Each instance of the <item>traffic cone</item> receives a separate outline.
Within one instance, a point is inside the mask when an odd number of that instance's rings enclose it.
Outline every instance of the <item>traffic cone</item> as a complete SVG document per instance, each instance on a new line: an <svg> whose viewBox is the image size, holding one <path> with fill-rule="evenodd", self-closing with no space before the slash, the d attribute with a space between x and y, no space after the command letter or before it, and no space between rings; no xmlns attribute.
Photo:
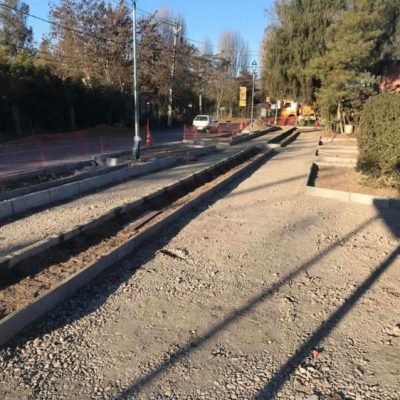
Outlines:
<svg viewBox="0 0 400 400"><path fill-rule="evenodd" d="M147 119L146 132L146 139L145 146L148 147L152 146L153 144L153 142L150 130L150 124L149 119Z"/></svg>

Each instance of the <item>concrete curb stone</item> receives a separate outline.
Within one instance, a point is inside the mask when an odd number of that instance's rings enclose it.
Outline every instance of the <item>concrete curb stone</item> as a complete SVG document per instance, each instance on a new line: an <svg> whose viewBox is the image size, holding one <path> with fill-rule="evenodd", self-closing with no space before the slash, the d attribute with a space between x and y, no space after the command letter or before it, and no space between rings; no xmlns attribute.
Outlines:
<svg viewBox="0 0 400 400"><path fill-rule="evenodd" d="M318 164L313 163L306 181L306 193L313 196L333 199L343 201L375 206L382 208L396 210L400 210L400 200L386 197L365 194L318 187L314 187L315 174L318 169Z"/></svg>
<svg viewBox="0 0 400 400"><path fill-rule="evenodd" d="M221 190L222 187L226 186L246 173L253 168L257 168L268 159L275 150L269 149L244 167L202 194L174 211L164 219L139 234L97 261L67 278L51 291L41 296L32 303L20 310L14 312L8 315L0 321L0 346L2 346L20 331L40 317L74 294L76 290L88 283L93 279L101 272L123 259L142 243L149 238L160 231L166 226L179 218L185 213L196 206L203 201Z"/></svg>
<svg viewBox="0 0 400 400"><path fill-rule="evenodd" d="M175 165L179 162L179 158L174 156L161 159L156 159L155 161L141 165L121 169L97 176L84 179L80 181L69 183L49 189L32 193L1 202L0 203L0 219L4 219L17 216L24 213L75 197L92 192L106 186L120 183L131 178L158 171L158 170L171 167Z"/></svg>

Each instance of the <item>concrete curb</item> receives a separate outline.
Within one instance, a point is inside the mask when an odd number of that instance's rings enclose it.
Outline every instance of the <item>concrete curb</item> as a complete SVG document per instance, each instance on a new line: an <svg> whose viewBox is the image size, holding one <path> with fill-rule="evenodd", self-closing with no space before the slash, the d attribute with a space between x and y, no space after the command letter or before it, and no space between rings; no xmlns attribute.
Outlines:
<svg viewBox="0 0 400 400"><path fill-rule="evenodd" d="M251 134L247 133L239 136L233 137L230 142L230 145L234 145L260 137L268 133L270 133L279 130L279 128L275 126L274 126L262 131L257 131Z"/></svg>
<svg viewBox="0 0 400 400"><path fill-rule="evenodd" d="M51 188L61 186L66 184L93 177L106 174L113 171L125 168L129 165L129 161L127 163L112 167L99 168L98 170L86 172L50 181L44 182L38 184L12 190L5 192L0 194L0 201L10 200L11 199Z"/></svg>
<svg viewBox="0 0 400 400"><path fill-rule="evenodd" d="M358 153L359 151L357 146L352 145L344 146L328 144L322 144L324 145L319 145L319 149L320 151L333 152L339 152L354 153Z"/></svg>
<svg viewBox="0 0 400 400"><path fill-rule="evenodd" d="M179 163L180 158L176 157L165 157L151 162L140 165L136 165L112 171L102 175L88 178L72 183L67 184L46 190L32 193L12 199L7 200L0 203L0 218L4 219L17 216L30 211L48 206L57 202L65 201L75 197L84 195L107 186L123 182L123 181L171 167Z"/></svg>
<svg viewBox="0 0 400 400"><path fill-rule="evenodd" d="M376 206L380 208L391 209L391 210L400 211L400 200L387 197L371 195L339 190L316 187L314 185L315 180L318 173L318 164L313 163L307 178L306 187L306 193L313 196L327 198L342 201Z"/></svg>
<svg viewBox="0 0 400 400"><path fill-rule="evenodd" d="M338 157L332 157L320 155L317 155L318 164L330 165L337 166L344 166L351 167L356 166L357 162L357 159Z"/></svg>
<svg viewBox="0 0 400 400"><path fill-rule="evenodd" d="M268 143L270 145L277 144L280 148L282 141L291 136L297 129L296 127L293 127L288 129L283 131L283 132L271 139Z"/></svg>
<svg viewBox="0 0 400 400"><path fill-rule="evenodd" d="M79 225L75 226L68 231L59 235L51 236L24 248L20 249L0 258L0 273L3 273L15 267L18 263L43 251L55 246L76 236L81 233L95 228L118 215L140 208L145 201L151 201L151 199L161 194L165 189L172 190L169 186L179 186L182 182L185 183L189 182L193 176L198 176L213 169L214 167L218 168L235 159L241 156L250 149L246 149L213 165L204 168L179 180L175 183L160 189L142 198L136 200L123 206L114 208L101 216L83 225ZM66 190L61 187L52 189L59 191ZM78 185L81 183L77 182L72 185ZM211 147L217 149L214 145ZM206 149L197 149L200 151ZM256 145L251 148L256 148Z"/></svg>
<svg viewBox="0 0 400 400"><path fill-rule="evenodd" d="M287 137L281 141L280 146L281 147L285 147L289 145L291 143L297 139L297 137L302 133L296 129L294 132Z"/></svg>
<svg viewBox="0 0 400 400"><path fill-rule="evenodd" d="M270 149L260 155L244 167L237 171L232 175L192 200L175 210L165 218L112 251L107 255L66 279L50 292L41 296L32 303L20 310L14 312L8 315L0 321L0 346L2 346L14 336L27 326L71 296L81 287L87 284L92 280L100 273L133 252L137 247L160 231L168 225L178 219L189 210L192 209L211 196L217 193L224 187L230 184L235 180L245 175L250 171L256 169L272 156L275 151ZM244 151L234 156L224 160L214 165L213 168L207 167L202 170L204 174L220 165L229 163L235 158L243 157ZM176 182L157 192L172 190ZM182 181L187 181L195 179L195 174L192 174Z"/></svg>
<svg viewBox="0 0 400 400"><path fill-rule="evenodd" d="M91 159L100 165L107 165L107 159L112 158L128 155L132 155L132 150L122 150L120 151L112 152L99 154L95 155L92 156ZM175 147L178 145L176 144L156 144L150 147L141 147L141 152L144 153L155 149L162 148Z"/></svg>
<svg viewBox="0 0 400 400"><path fill-rule="evenodd" d="M126 161L117 165L105 167L101 167L95 171L91 171L51 181L44 182L27 187L20 188L5 192L0 194L0 201L10 200L19 197L29 194L61 186L70 183L107 174L114 171L129 167L132 161ZM199 157L217 150L216 146L194 146L194 148L188 148L185 158L192 157ZM0 221L2 218L2 214L0 210ZM94 161L90 162L94 164ZM78 195L79 193L74 194ZM62 199L57 200L61 201Z"/></svg>
<svg viewBox="0 0 400 400"><path fill-rule="evenodd" d="M94 165L94 160L87 160L89 161L84 161L65 164L59 164L38 169L31 171L26 171L14 174L9 176L3 177L0 176L0 182L5 183L10 183L18 181L36 178L36 177L41 175L69 173L69 172L89 166Z"/></svg>

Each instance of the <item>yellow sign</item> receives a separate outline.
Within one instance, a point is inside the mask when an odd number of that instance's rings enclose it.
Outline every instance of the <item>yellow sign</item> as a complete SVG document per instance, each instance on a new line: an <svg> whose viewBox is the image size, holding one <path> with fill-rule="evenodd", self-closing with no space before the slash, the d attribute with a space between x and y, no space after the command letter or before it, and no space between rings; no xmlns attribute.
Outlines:
<svg viewBox="0 0 400 400"><path fill-rule="evenodd" d="M240 87L239 105L239 107L246 107L247 91L247 87Z"/></svg>

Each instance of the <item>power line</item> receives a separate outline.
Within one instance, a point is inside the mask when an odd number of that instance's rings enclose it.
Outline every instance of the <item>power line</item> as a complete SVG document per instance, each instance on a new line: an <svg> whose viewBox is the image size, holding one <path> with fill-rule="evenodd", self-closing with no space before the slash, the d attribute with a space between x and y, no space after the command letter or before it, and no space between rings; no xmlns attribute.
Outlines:
<svg viewBox="0 0 400 400"><path fill-rule="evenodd" d="M99 40L106 42L107 41L125 45L130 44L130 41L125 42L119 41L109 38L102 37L88 32L66 26L61 24L41 17L8 5L4 3L0 3L0 6L19 13L49 24L67 30ZM28 51L34 51L40 54L46 54L54 58L54 53L47 52L33 47L25 47L21 46L19 47ZM168 24L175 27L177 23L157 16L153 16L160 22ZM204 42L188 38L184 38L187 40L195 43L204 44ZM150 15L155 14L144 10L138 9L141 13L146 15ZM169 50L168 45L163 45L162 48L156 51L160 52L164 50ZM64 59L68 58L72 59L74 58L66 55L62 56L58 55L58 57ZM60 61L54 60L50 60L42 58L43 60L55 63L60 63ZM181 51L177 51L178 54L183 55L187 55ZM263 67L256 67L261 70ZM9 43L2 43L7 45Z"/></svg>
<svg viewBox="0 0 400 400"><path fill-rule="evenodd" d="M37 16L28 12L24 11L14 7L9 6L4 3L0 3L0 6L35 19L63 29L67 30L83 35L96 39L96 40L107 41L125 45L129 43L130 42L126 42L116 41L116 40L95 35L88 32L66 26L53 21L51 21L42 17Z"/></svg>
<svg viewBox="0 0 400 400"><path fill-rule="evenodd" d="M160 17L156 15L154 15L154 18L161 22L174 27L176 26L177 22ZM151 12L144 10L140 8L136 8L140 13L143 16L150 16L152 15L157 13L157 11L153 12ZM204 45L206 43L203 41L201 41L185 37L185 39L191 42ZM249 54L261 54L261 52L257 51L248 51ZM218 47L213 44L212 45L214 47Z"/></svg>
<svg viewBox="0 0 400 400"><path fill-rule="evenodd" d="M0 6L35 19L49 24L60 28L66 30L77 33L78 34L87 36L100 41L117 43L118 44L126 45L130 44L130 41L124 42L113 39L100 36L81 30L69 27L64 25L47 19L30 13L8 5L4 3L0 3ZM169 20L156 16L154 16L157 20L163 23L167 24L171 26L176 26L177 22ZM204 45L205 42L186 37L184 38L190 42ZM143 16L148 16L154 14L139 8L137 9ZM260 54L260 52L250 51L249 50L248 54Z"/></svg>

